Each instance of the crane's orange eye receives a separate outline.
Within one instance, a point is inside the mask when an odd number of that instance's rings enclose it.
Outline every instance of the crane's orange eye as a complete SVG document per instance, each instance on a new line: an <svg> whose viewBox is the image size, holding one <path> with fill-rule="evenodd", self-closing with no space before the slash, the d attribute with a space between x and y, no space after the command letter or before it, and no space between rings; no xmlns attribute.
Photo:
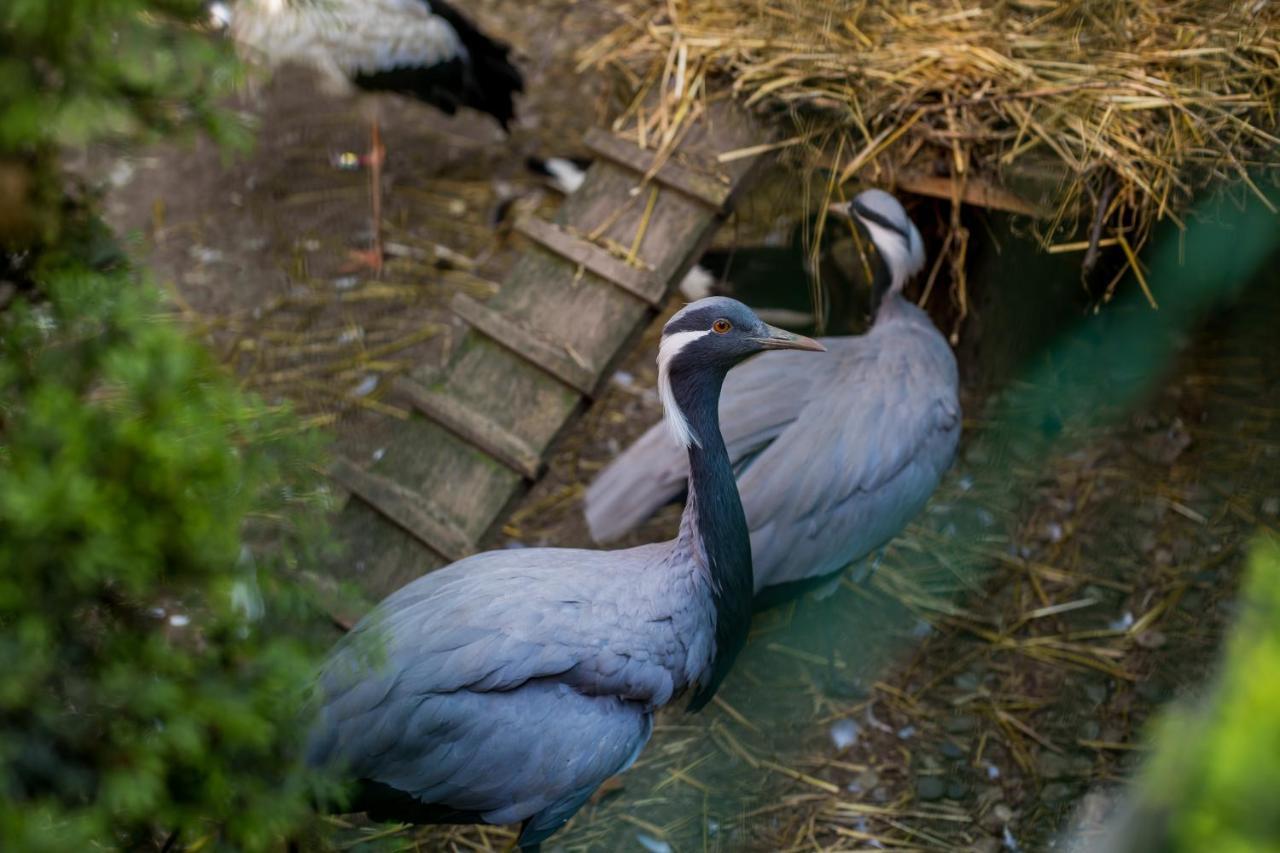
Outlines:
<svg viewBox="0 0 1280 853"><path fill-rule="evenodd" d="M732 324L726 319L717 319L712 326L712 330L718 334L724 334L728 332L732 329Z"/></svg>

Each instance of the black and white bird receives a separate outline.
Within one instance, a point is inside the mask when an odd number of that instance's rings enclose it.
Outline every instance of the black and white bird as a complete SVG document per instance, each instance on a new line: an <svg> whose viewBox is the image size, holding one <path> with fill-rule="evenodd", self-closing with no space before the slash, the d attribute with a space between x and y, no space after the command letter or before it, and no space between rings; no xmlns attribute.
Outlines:
<svg viewBox="0 0 1280 853"><path fill-rule="evenodd" d="M427 823L522 823L519 845L533 850L576 812L603 781L631 765L651 735L654 711L692 690L691 711L708 703L746 639L751 614L752 570L747 529L719 424L718 397L725 375L738 361L766 349L822 350L818 343L766 325L740 302L713 297L687 306L666 323L657 361L668 426L688 460L689 495L675 540L615 551L538 548L481 553L424 576L386 598L333 652L320 678L321 708L310 737L309 759L316 764L340 763L359 784L352 811L366 810L373 819Z"/></svg>
<svg viewBox="0 0 1280 853"><path fill-rule="evenodd" d="M846 567L887 544L925 505L955 456L961 426L957 366L951 348L925 312L901 296L904 285L924 264L922 237L897 199L882 190L867 190L838 210L862 226L875 246L879 261L873 288L877 309L872 327L864 336L821 338L830 355L809 361L784 355L749 362L728 376L720 401L725 440L736 474L752 543L757 608L766 607L806 589L830 583ZM610 464L587 489L585 513L594 539L604 543L618 538L685 491L688 468L681 452L654 426Z"/></svg>
<svg viewBox="0 0 1280 853"><path fill-rule="evenodd" d="M211 18L225 25L245 59L272 67L295 63L317 71L323 87L331 93L390 92L423 101L453 115L462 106L490 114L505 131L515 114L513 96L523 90L523 77L509 59L509 46L484 34L462 14L442 0L241 0L213 5ZM363 258L374 269L382 268L380 174L385 157L376 104L370 104L371 148L364 160L370 171L374 228L373 245Z"/></svg>

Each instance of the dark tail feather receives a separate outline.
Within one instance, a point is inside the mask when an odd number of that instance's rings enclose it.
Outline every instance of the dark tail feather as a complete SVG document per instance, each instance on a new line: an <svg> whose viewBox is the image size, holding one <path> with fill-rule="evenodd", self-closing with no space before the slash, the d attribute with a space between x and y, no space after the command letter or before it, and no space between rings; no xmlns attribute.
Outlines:
<svg viewBox="0 0 1280 853"><path fill-rule="evenodd" d="M428 0L432 12L444 19L454 28L467 51L470 59L468 71L465 75L464 86L459 98L460 103L491 115L506 131L515 114L513 95L524 91L523 79L520 72L509 59L510 46L487 36L455 9L440 0Z"/></svg>

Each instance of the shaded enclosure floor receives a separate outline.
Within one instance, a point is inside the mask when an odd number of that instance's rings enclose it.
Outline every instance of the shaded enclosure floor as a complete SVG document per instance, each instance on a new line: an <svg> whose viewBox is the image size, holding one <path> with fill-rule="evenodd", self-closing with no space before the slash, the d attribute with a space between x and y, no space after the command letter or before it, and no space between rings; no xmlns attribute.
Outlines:
<svg viewBox="0 0 1280 853"><path fill-rule="evenodd" d="M1141 759L1143 727L1162 702L1203 689L1234 606L1237 575L1251 535L1280 525L1280 349L1269 330L1280 303L1263 284L1243 304L1200 329L1151 397L1117 409L1110 425L1034 437L1024 447L986 448L978 395L971 394L964 451L925 515L892 544L869 586L847 582L829 602L804 601L758 617L749 646L712 707L696 717L668 710L641 760L552 840L550 850L756 850L819 849L1038 850L1068 845L1059 833L1086 838L1114 808L1115 792ZM600 401L566 439L549 475L516 512L496 543L589 545L580 515L581 490L596 470L660 412L653 389L657 322ZM499 829L405 830L400 837L434 847L498 849L511 838ZM822 622L829 618L837 638L837 679L853 699L828 695ZM632 540L653 541L673 534L679 509L670 506Z"/></svg>
<svg viewBox="0 0 1280 853"><path fill-rule="evenodd" d="M1278 300L1259 290L1251 304L1216 319L1191 342L1156 395L1117 415L1111 426L1065 431L1044 443L993 450L981 446L988 389L968 389L965 451L924 516L892 544L870 584L847 583L828 602L801 601L757 618L750 644L716 702L703 714L664 713L647 752L546 846L548 850L1045 849L1066 826L1094 827L1112 806L1111 791L1140 759L1142 727L1158 704L1202 686L1230 611L1243 550L1255 530L1280 525L1280 347L1272 328ZM485 0L474 13L515 44L530 81L519 128L508 140L477 115L447 119L427 107L384 108L389 155L386 237L397 252L381 282L342 272L343 253L368 241L366 174L330 169L330 154L364 150L367 130L352 103L317 99L305 79L285 74L244 104L262 121L256 152L228 163L207 146L164 146L135 156L100 150L86 156L86 171L107 182L110 217L173 292L182 315L250 389L299 407L315 425L333 428L343 453L373 455L383 450L387 423L408 414L386 391L387 379L418 363L442 364L462 328L446 309L453 294L491 295L519 247L491 225L501 203L531 208L555 204L522 169L525 155L559 153L607 111L599 79L574 73L574 52L617 23L605 3L553 0L519 4ZM581 490L601 466L659 416L654 361L659 323L655 323L598 400L560 444L548 475L518 507L490 544L589 546L580 512ZM513 837L501 828L370 829L354 821L348 838L398 849L503 850ZM669 538L680 510L671 506L623 545ZM825 623L834 633L842 698L827 693Z"/></svg>

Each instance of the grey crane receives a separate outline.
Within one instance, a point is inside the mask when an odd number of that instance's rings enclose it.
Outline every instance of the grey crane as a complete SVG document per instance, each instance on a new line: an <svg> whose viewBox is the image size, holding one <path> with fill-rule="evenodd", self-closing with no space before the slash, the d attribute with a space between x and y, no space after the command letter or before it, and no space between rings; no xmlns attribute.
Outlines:
<svg viewBox="0 0 1280 853"><path fill-rule="evenodd" d="M885 545L922 509L955 456L960 429L957 365L949 345L925 313L902 296L903 284L924 265L922 237L899 202L883 190L866 190L840 209L863 227L876 247L878 260L872 304L878 304L873 325L864 336L823 338L829 356L809 361L784 356L747 362L728 377L720 401L725 440L736 474L751 538L757 610L828 582L844 568ZM602 543L618 538L685 490L687 463L653 427L604 470L586 492L585 512L593 537Z"/></svg>
<svg viewBox="0 0 1280 853"><path fill-rule="evenodd" d="M719 423L718 395L727 370L751 354L770 349L822 350L820 343L767 326L738 301L716 296L688 305L665 325L658 358L667 423L686 455L691 473L689 493L678 535L673 541L614 551L543 548L484 552L423 576L386 598L333 652L319 679L321 709L309 739L309 759L318 766L338 761L360 785L351 809L367 811L373 819L439 823L523 823L519 845L532 850L570 818L603 781L632 764L650 736L653 712L689 689L694 711L710 700L745 640L751 613L752 569L747 530Z"/></svg>
<svg viewBox="0 0 1280 853"><path fill-rule="evenodd" d="M273 67L295 62L318 71L323 87L335 95L355 92L391 92L427 102L452 115L462 105L490 114L505 130L514 116L513 94L523 91L522 75L508 59L509 46L487 36L445 0L239 0L233 3L216 3L210 8L213 19L226 25L242 55ZM381 242L381 169L385 158L376 106L370 106L371 146L363 161L369 167L373 226L372 248L356 257L376 271L381 269L383 258Z"/></svg>

